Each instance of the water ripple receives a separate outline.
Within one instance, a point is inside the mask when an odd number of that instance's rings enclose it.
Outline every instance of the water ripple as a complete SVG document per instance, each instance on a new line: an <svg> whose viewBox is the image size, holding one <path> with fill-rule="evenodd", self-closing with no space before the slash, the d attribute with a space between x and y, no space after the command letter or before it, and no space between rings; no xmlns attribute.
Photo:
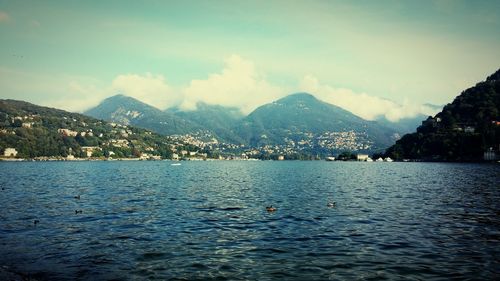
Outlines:
<svg viewBox="0 0 500 281"><path fill-rule="evenodd" d="M41 280L313 280L435 280L462 279L491 280L500 275L500 167L495 165L423 163L340 163L318 162L187 162L179 169L174 169L166 162L0 163L0 206L0 263ZM278 211L269 213L264 207L274 205ZM331 200L337 203L334 208L326 206Z"/></svg>

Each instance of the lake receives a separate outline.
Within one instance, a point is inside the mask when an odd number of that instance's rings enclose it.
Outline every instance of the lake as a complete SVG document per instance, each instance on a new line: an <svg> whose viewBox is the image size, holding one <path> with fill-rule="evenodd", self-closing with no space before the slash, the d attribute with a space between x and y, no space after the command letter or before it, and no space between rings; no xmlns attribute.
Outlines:
<svg viewBox="0 0 500 281"><path fill-rule="evenodd" d="M0 265L42 280L361 280L401 279L406 280L491 280L500 277L500 165L487 164L417 163L306 162L238 161L184 162L174 167L170 161L146 162L38 162L0 163ZM265 210L268 205L276 207L278 211L270 213ZM330 207L326 204L334 201L337 205Z"/></svg>

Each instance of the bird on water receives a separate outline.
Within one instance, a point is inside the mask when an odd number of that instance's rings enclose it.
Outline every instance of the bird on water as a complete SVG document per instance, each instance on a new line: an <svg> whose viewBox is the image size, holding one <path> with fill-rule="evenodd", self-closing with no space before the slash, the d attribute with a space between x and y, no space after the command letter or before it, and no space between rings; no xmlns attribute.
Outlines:
<svg viewBox="0 0 500 281"><path fill-rule="evenodd" d="M273 212L277 211L277 208L276 208L271 205L269 206L267 206L266 209L267 212Z"/></svg>

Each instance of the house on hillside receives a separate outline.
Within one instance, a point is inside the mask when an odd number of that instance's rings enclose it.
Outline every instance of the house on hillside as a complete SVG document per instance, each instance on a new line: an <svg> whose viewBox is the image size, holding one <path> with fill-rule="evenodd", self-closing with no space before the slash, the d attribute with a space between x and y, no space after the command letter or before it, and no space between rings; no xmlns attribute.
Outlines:
<svg viewBox="0 0 500 281"><path fill-rule="evenodd" d="M427 120L422 121L422 126L430 126L434 128L438 127L441 122L441 118L438 117L434 118L430 116L426 119Z"/></svg>
<svg viewBox="0 0 500 281"><path fill-rule="evenodd" d="M87 157L91 157L94 151L100 151L101 149L100 147L96 146L84 146L82 147L81 148L81 149L85 154Z"/></svg>
<svg viewBox="0 0 500 281"><path fill-rule="evenodd" d="M470 123L457 123L453 130L460 132L470 133L474 133L475 132L475 128L474 124Z"/></svg>
<svg viewBox="0 0 500 281"><path fill-rule="evenodd" d="M67 129L60 128L59 130L58 128L58 133L59 133L64 136L71 136L76 137L78 134L78 132Z"/></svg>
<svg viewBox="0 0 500 281"><path fill-rule="evenodd" d="M499 159L499 155L494 151L492 147L491 147L486 151L485 151L483 155L483 159L486 161L494 161L498 159Z"/></svg>
<svg viewBox="0 0 500 281"><path fill-rule="evenodd" d="M464 132L467 133L474 133L475 131L475 127L471 126L467 126L464 128Z"/></svg>
<svg viewBox="0 0 500 281"><path fill-rule="evenodd" d="M16 157L18 153L16 149L14 148L6 148L4 151L4 156L7 157Z"/></svg>
<svg viewBox="0 0 500 281"><path fill-rule="evenodd" d="M23 122L22 125L23 128L32 128L32 125L35 123L33 122Z"/></svg>

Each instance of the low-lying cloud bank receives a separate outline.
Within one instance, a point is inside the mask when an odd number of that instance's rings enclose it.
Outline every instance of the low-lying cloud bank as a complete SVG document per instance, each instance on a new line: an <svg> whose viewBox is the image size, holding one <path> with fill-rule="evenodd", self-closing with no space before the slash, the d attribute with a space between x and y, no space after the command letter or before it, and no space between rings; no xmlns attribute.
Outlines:
<svg viewBox="0 0 500 281"><path fill-rule="evenodd" d="M179 105L182 102L183 98L181 94L173 90L171 86L168 85L165 78L161 75L158 75L147 73L143 76L136 74L126 74L117 76L112 82L110 92L115 93L121 93L135 98L143 102L162 109L168 108Z"/></svg>
<svg viewBox="0 0 500 281"><path fill-rule="evenodd" d="M374 120L383 117L392 122L397 122L402 119L411 118L421 114L428 115L433 115L437 113L435 108L425 105L414 104L407 100L402 105L389 100L369 95L365 93L356 93L349 89L337 88L327 85L321 84L318 79L308 74L301 80L300 87L302 91L313 93L318 98L326 102L336 105L349 111L367 120Z"/></svg>
<svg viewBox="0 0 500 281"><path fill-rule="evenodd" d="M307 92L313 94L319 99L343 108L367 120L373 120L383 117L392 122L396 122L402 119L415 117L420 114L433 115L437 112L435 108L424 105L415 104L408 100L401 104L364 93L357 93L349 89L339 88L321 83L315 76L307 75L297 82L298 87L287 87L271 83L263 74L258 71L253 62L234 55L227 58L223 68L220 72L211 74L206 78L193 80L186 86L177 87L171 86L163 75L150 73L142 74L122 74L115 77L111 83L106 83L86 77L43 77L25 73L21 73L0 69L1 74L5 76L1 80L19 91L28 93L36 90L45 89L46 94L43 98L43 102L33 101L46 105L73 111L81 112L96 105L105 98L118 94L124 94L161 109L173 107L178 107L183 110L195 110L197 102L203 102L208 104L237 107L246 115L259 106L268 103L295 92ZM29 85L36 85L37 89L31 89ZM31 83L26 84L27 79Z"/></svg>

